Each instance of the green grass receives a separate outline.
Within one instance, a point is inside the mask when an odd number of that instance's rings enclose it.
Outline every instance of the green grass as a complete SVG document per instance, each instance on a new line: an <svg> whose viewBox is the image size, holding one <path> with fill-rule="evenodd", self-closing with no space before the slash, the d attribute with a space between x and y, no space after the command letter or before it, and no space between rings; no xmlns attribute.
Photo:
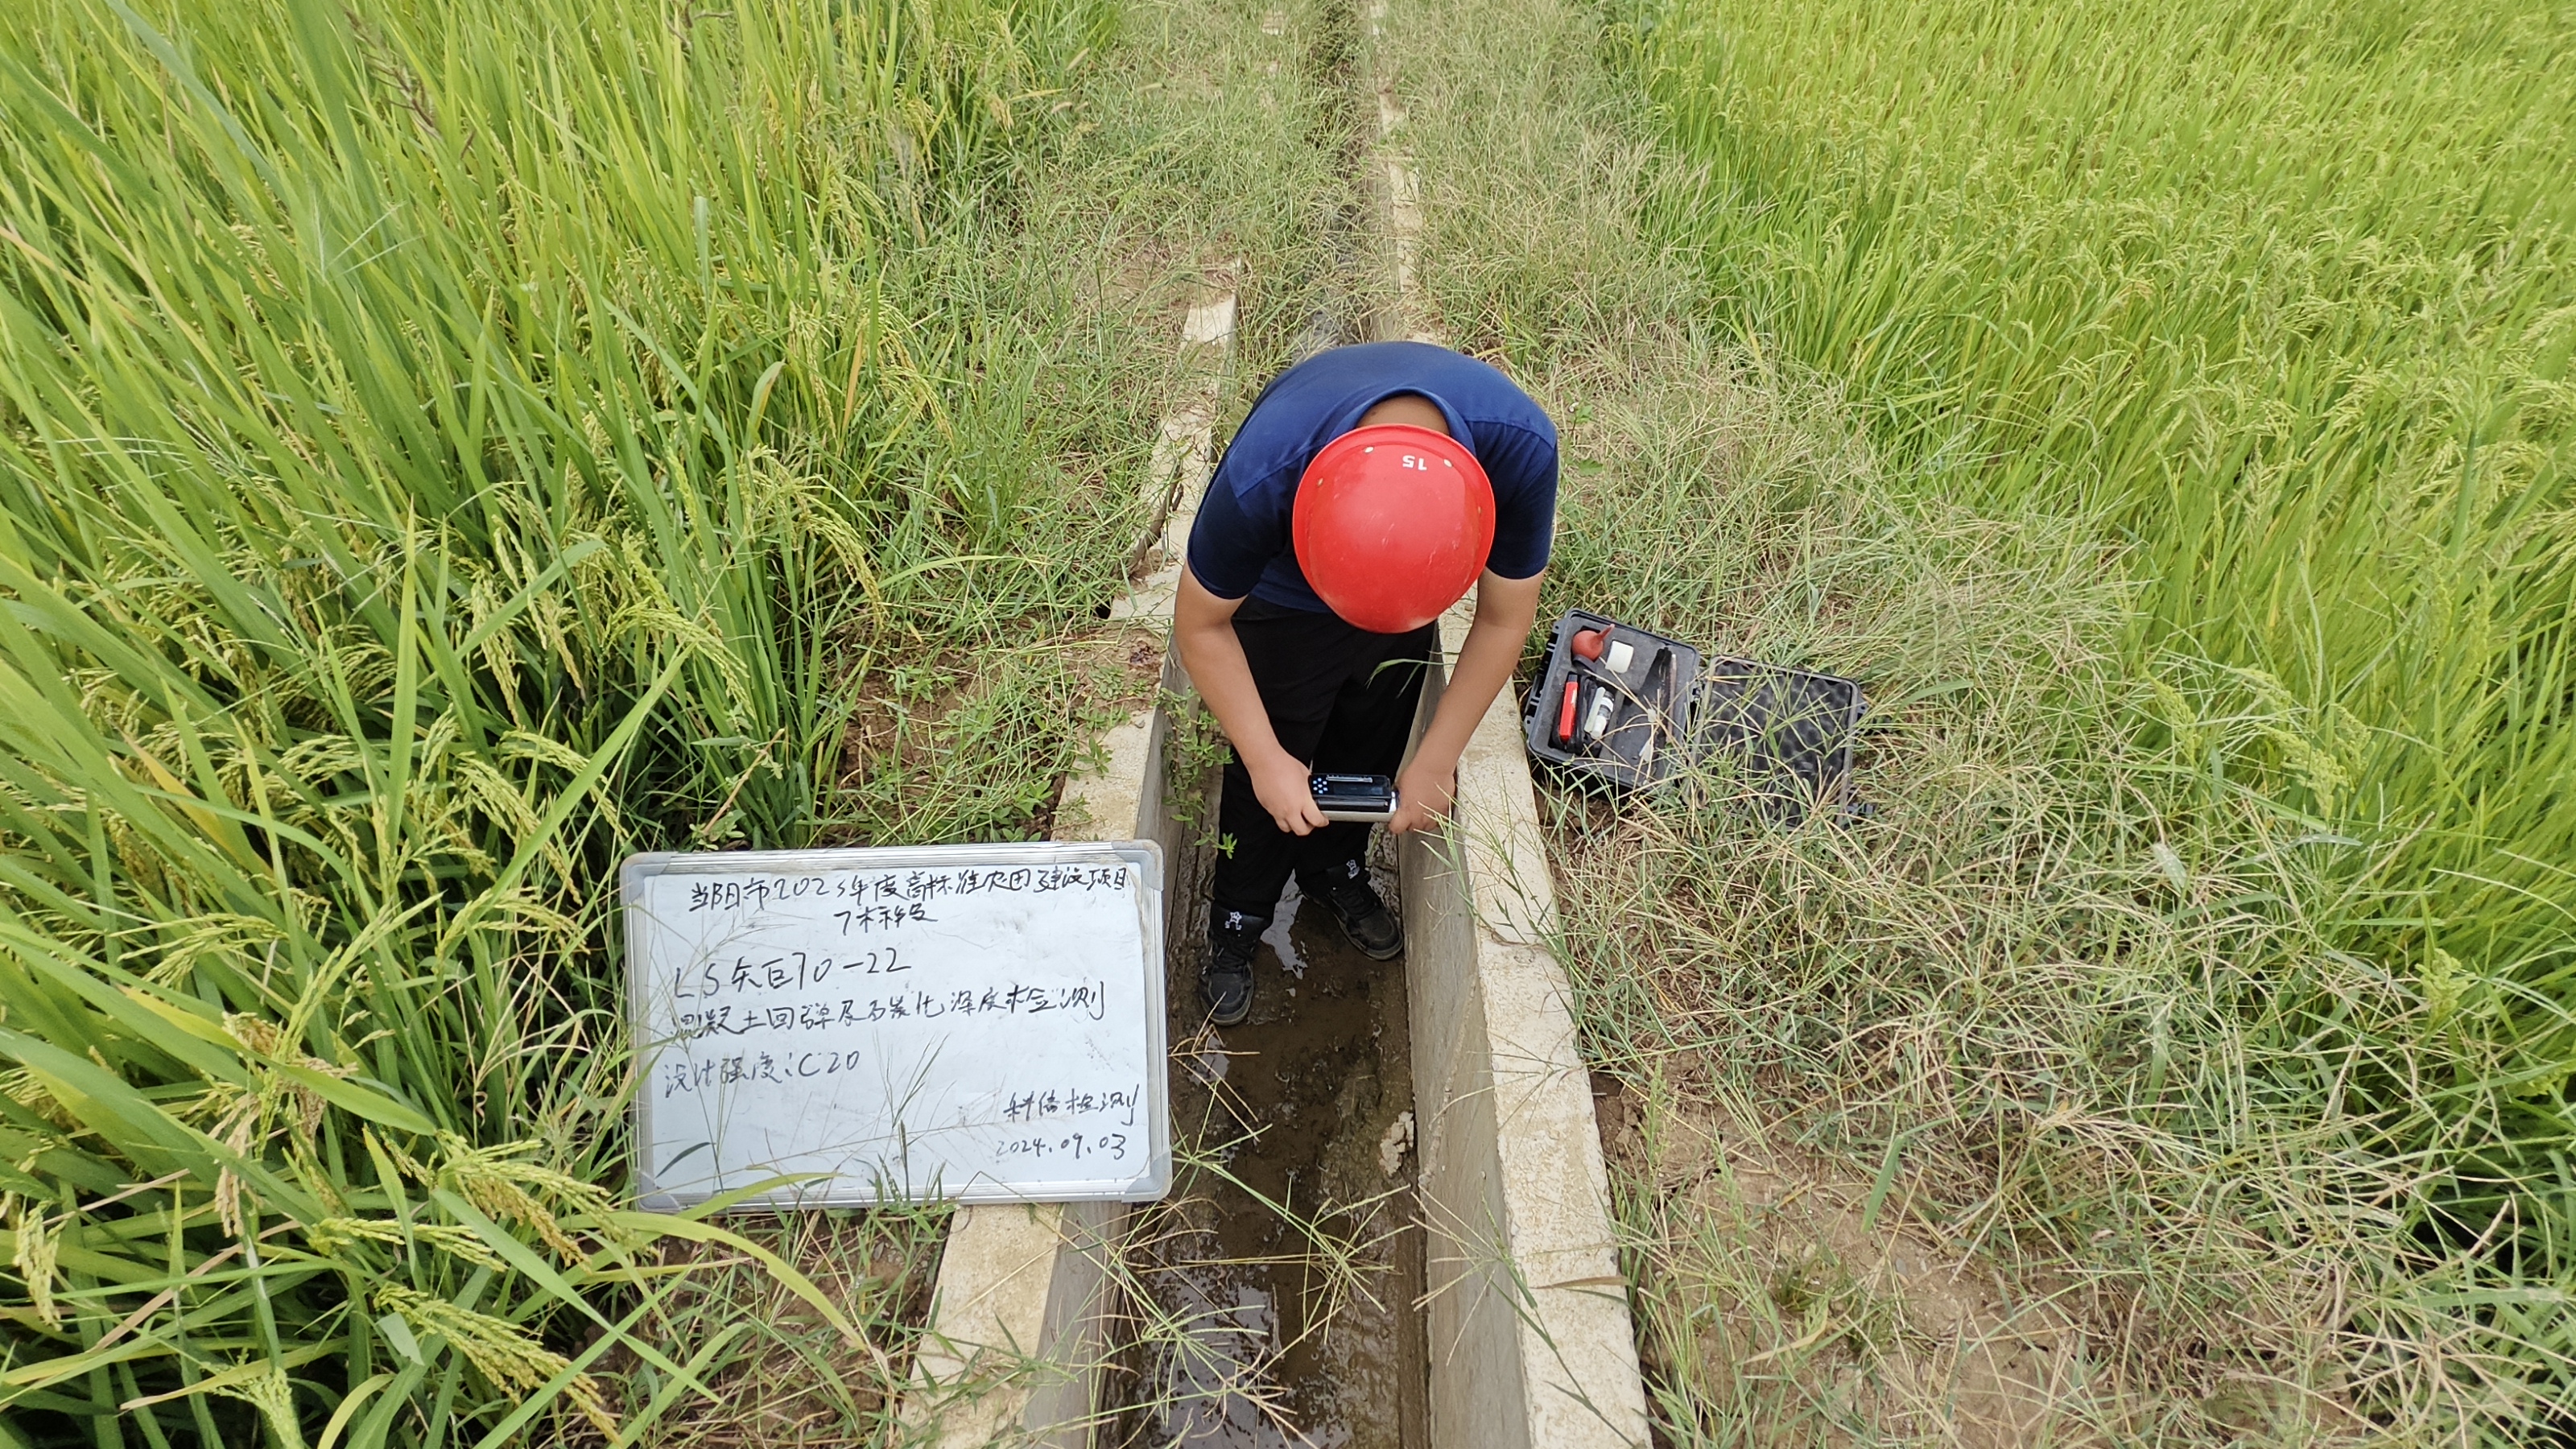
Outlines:
<svg viewBox="0 0 2576 1449"><path fill-rule="evenodd" d="M701 1341L658 1334L696 1300L666 1248L712 1237L734 1265L762 1251L709 1226L620 1210L624 1061L604 882L629 849L1026 832L1069 751L1079 688L1045 650L1115 586L1156 367L1110 310L1032 307L1012 197L1051 149L1061 88L1098 58L1106 10L1077 0L678 8L634 0L518 6L37 0L0 16L0 1056L0 1207L12 1283L0 1305L0 1441L107 1445L493 1443L616 1416L638 1433L712 1372ZM848 713L896 665L979 685L984 714L940 737L983 769L944 760L937 791L838 790ZM850 1352L899 1325L875 1314L900 1294L824 1292L766 1259Z"/></svg>
<svg viewBox="0 0 2576 1449"><path fill-rule="evenodd" d="M2576 430L2576 77L2564 65L2576 15L2548 2L2477 7L2282 1L2252 6L1958 5L1895 12L1862 5L1693 4L1654 8L1639 47L1674 137L1705 174L1666 202L1663 233L1701 256L1733 326L1840 382L1912 490L2006 511L2029 509L2095 521L2142 589L2121 649L2133 677L2157 680L2151 732L2176 746L2173 792L2205 809L2252 791L2316 881L2305 901L2323 943L2419 981L2436 1029L2472 1031L2500 1048L2491 1071L2527 1108L2498 1127L2557 1141L2576 1042L2576 963L2567 946L2576 893L2570 611L2576 600L2569 461Z"/></svg>
<svg viewBox="0 0 2576 1449"><path fill-rule="evenodd" d="M1426 199L1424 273L1453 336L1531 384L1562 424L1569 462L1549 594L1727 650L1859 676L1875 704L1860 785L1881 813L1852 829L1778 831L1735 809L1721 768L1711 804L1543 796L1582 1043L1625 1105L1605 1116L1614 1196L1658 1431L1672 1444L2535 1442L2576 1403L2561 1113L2564 935L2563 708L2565 271L2550 230L2565 79L2533 69L2541 40L2465 38L2487 72L2438 87L2390 82L2421 49L2356 47L2385 85L2294 76L2277 47L2334 50L2333 23L2250 29L2275 51L2159 47L2164 11L1673 5L1641 36L1628 7L1411 0L1391 18ZM2409 217L2416 184L2520 216L2530 244L2489 248L2447 293L2393 260L2370 277L2447 300L2320 305L2310 288L2358 272L2372 210ZM1953 1349L1958 1295L2013 1301L2069 1376L2026 1398L2048 1427L1996 1432L1993 1373ZM2138 113L2185 114L2176 70L2308 107L2299 126L2186 129L2119 151ZM2408 154L2404 125L2473 97L2496 166ZM2090 91L1975 27L2060 36ZM2124 240L2128 312L2088 309L2106 232ZM2207 167L2149 199L2121 188L2144 169ZM2006 136L1993 127L2070 91L2092 96ZM1928 1290L1888 1268L1902 1249L1950 1284ZM2428 393L2494 407L2409 412L2392 399ZM2196 204L2268 165L2260 197ZM1779 1210L1748 1213L1741 1183L1767 1180ZM2260 285L2217 269L2222 256L2261 257ZM2472 472L2459 418L2486 420Z"/></svg>
<svg viewBox="0 0 2576 1449"><path fill-rule="evenodd" d="M2077 519L2136 592L2112 650L2114 713L2060 748L2064 769L2111 751L2132 774L2126 800L2096 802L2096 847L2159 869L2190 912L2249 911L2274 927L2247 946L2235 1005L2296 1045L2259 1063L2268 1091L2370 1116L2370 1150L2410 1170L2391 1203L2433 1254L2474 1242L2515 1288L2471 1314L2533 1346L2527 1368L2556 1400L2566 1392L2567 1085L2576 1065L2576 855L2571 446L2576 439L2576 78L2565 65L2576 14L2548 2L2465 8L2420 4L1798 6L1736 0L1644 7L1624 40L1693 175L1656 198L1655 234L1693 255L1714 293L1708 311L1753 351L1830 377L1864 423L1899 492L1990 513ZM2261 882L2213 900L2204 881L2260 864Z"/></svg>

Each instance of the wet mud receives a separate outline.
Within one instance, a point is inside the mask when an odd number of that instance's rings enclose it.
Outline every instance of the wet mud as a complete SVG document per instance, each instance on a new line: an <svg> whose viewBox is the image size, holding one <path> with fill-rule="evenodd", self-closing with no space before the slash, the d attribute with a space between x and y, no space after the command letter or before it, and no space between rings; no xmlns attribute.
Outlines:
<svg viewBox="0 0 2576 1449"><path fill-rule="evenodd" d="M1255 1011L1237 1028L1209 1027L1196 983L1204 932L1207 851L1196 851L1174 900L1172 1119L1182 1167L1171 1199L1134 1217L1128 1261L1142 1302L1129 1306L1134 1334L1108 1387L1115 1409L1098 1443L1119 1446L1237 1446L1252 1449L1394 1449L1426 1442L1421 1236L1414 1201L1409 1041L1403 960L1374 962L1349 944L1326 906L1288 894L1257 959ZM1379 893L1395 906L1391 871L1377 870Z"/></svg>

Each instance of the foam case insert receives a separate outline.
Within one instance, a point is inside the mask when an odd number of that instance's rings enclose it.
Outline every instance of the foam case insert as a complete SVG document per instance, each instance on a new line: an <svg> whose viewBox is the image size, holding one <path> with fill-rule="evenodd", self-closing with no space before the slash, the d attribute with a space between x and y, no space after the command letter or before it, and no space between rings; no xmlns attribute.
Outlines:
<svg viewBox="0 0 2576 1449"><path fill-rule="evenodd" d="M1531 757L1569 776L1613 787L1655 789L1702 777L1702 766L1721 751L1733 755L1741 783L1766 814L1800 818L1819 806L1836 813L1867 813L1851 792L1855 740L1867 704L1856 681L1729 656L1708 656L1686 642L1580 609L1567 611L1554 625L1540 678L1523 703L1524 738ZM1575 635L1597 627L1607 632L1602 659L1586 662L1572 653ZM1564 729L1569 683L1575 687L1572 737ZM1630 647L1624 671L1608 667L1622 643Z"/></svg>

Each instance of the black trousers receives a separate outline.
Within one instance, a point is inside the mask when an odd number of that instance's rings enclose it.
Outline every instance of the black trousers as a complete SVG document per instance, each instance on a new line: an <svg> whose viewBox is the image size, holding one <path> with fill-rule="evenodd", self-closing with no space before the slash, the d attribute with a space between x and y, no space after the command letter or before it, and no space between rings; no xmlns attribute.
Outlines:
<svg viewBox="0 0 2576 1449"><path fill-rule="evenodd" d="M1320 772L1393 775L1402 760L1429 660L1437 646L1436 625L1392 636L1362 631L1335 616L1246 600L1232 620L1271 725L1283 749ZM1280 829L1258 799L1239 756L1230 756L1223 778L1218 827L1234 844L1215 864L1211 922L1222 927L1235 915L1243 922L1269 920L1292 871L1312 890L1365 856L1371 824L1336 821L1301 838Z"/></svg>

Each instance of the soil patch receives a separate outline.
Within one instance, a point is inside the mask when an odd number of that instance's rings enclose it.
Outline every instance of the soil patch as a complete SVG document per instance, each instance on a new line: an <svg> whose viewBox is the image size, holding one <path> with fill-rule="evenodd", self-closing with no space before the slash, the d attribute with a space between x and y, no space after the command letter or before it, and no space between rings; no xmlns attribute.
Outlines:
<svg viewBox="0 0 2576 1449"><path fill-rule="evenodd" d="M1688 1342L1651 1334L1646 1347L1658 1374L1695 1380L1706 1395L1722 1401L1757 1383L1815 1410L1822 1423L1858 1421L1893 1439L1941 1441L1975 1449L2101 1442L2065 1423L2057 1408L2082 1372L2082 1337L2072 1317L2046 1295L2009 1292L1976 1261L1905 1225L1905 1205L1892 1190L1837 1174L1829 1163L1737 1131L1711 1109L1678 1105L1656 1113L1649 1133L1643 1104L1612 1078L1594 1075L1606 1155L1627 1183L1686 1206L1698 1229L1685 1248L1710 1296ZM1786 1425L1765 1443L1833 1442Z"/></svg>

